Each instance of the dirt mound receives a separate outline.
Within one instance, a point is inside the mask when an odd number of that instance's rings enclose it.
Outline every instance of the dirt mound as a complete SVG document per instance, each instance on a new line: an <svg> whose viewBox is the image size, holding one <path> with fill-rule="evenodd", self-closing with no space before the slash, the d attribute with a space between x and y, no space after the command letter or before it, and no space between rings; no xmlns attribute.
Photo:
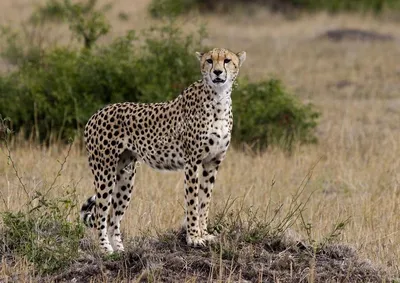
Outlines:
<svg viewBox="0 0 400 283"><path fill-rule="evenodd" d="M337 41L335 42L346 40L369 41L392 41L395 39L392 35L377 33L378 32L359 30L361 29L336 29L332 30L328 30L321 35L317 37L320 39L327 39L333 41Z"/></svg>
<svg viewBox="0 0 400 283"><path fill-rule="evenodd" d="M336 244L327 245L316 251L309 245L299 241L292 237L270 238L253 243L247 242L233 242L222 236L220 242L208 247L200 249L191 248L186 245L183 231L170 231L156 238L142 237L131 239L127 245L127 251L123 254L110 256L106 259L102 259L98 254L90 251L89 245L83 247L85 255L60 275L48 277L43 281L67 282L87 282L91 280L106 282L120 282L124 280L139 282L153 281L158 282L186 282L193 279L197 282L207 282L218 280L235 282L239 281L244 282L308 282L312 279L316 282L381 282L388 281L387 274L380 268L365 260L359 258L355 250L349 246Z"/></svg>

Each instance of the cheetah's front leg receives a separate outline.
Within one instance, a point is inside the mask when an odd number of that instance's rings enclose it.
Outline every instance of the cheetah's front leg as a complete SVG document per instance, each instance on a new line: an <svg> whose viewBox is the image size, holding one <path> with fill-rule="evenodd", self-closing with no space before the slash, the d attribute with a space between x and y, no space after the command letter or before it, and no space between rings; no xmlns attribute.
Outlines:
<svg viewBox="0 0 400 283"><path fill-rule="evenodd" d="M207 232L207 224L209 209L213 187L215 182L218 169L223 157L220 158L216 159L209 162L203 164L203 168L200 179L199 202L199 225L201 236L204 240L209 241L213 241L215 237Z"/></svg>
<svg viewBox="0 0 400 283"><path fill-rule="evenodd" d="M198 206L198 168L193 161L193 164L187 163L184 168L185 178L184 183L185 191L186 213L186 240L188 245L197 246L205 246L205 240L201 238L199 227Z"/></svg>

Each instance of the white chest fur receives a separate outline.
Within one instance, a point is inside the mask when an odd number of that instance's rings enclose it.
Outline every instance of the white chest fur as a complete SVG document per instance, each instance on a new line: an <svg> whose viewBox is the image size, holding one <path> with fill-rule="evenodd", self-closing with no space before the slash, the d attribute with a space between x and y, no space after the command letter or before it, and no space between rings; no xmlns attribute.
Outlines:
<svg viewBox="0 0 400 283"><path fill-rule="evenodd" d="M208 158L212 158L226 151L230 143L232 122L231 119L231 101L230 94L220 99L216 99L212 108L212 121L208 130L208 134L209 140L208 139L209 154Z"/></svg>

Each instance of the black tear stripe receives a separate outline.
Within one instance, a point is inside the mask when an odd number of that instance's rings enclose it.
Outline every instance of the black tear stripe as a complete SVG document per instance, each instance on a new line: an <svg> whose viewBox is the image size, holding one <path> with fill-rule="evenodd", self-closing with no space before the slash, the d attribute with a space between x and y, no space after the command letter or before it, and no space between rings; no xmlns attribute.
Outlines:
<svg viewBox="0 0 400 283"><path fill-rule="evenodd" d="M234 65L236 70L238 68L234 61L233 60L231 61Z"/></svg>

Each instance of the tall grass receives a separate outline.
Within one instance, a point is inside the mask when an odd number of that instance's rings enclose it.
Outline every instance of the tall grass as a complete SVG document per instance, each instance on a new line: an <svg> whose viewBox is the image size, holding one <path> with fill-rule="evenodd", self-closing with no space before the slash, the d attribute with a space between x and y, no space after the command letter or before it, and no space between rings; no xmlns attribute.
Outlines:
<svg viewBox="0 0 400 283"><path fill-rule="evenodd" d="M2 224L0 236L1 246L0 252L4 262L8 257L12 260L25 259L33 265L36 274L53 273L67 267L70 263L78 258L79 243L83 235L83 225L78 221L78 217L72 215L72 211L76 209L77 203L75 187L64 187L65 191L53 198L48 195L59 185L57 181L63 170L72 147L71 143L64 158L59 161L60 165L52 181L33 188L25 183L25 177L19 170L10 147L10 137L11 133L6 120L0 116L0 126L5 132L1 139L2 152L6 158L18 183L15 189L23 192L24 196L20 198L19 208L14 210L9 208L8 203L9 195L1 194L1 200L5 206L0 215Z"/></svg>

